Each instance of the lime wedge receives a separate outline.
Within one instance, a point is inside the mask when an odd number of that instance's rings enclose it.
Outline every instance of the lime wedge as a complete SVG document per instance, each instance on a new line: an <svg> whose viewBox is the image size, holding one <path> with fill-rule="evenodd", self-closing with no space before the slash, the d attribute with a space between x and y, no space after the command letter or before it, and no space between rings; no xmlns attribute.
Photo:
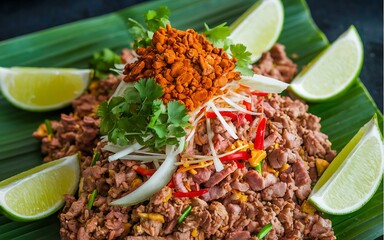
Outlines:
<svg viewBox="0 0 384 240"><path fill-rule="evenodd" d="M0 182L0 211L6 216L16 221L32 221L46 217L55 212L63 206L64 202L63 194L74 194L77 188L80 174L80 167L77 155L73 155L41 165L26 171Z"/></svg>
<svg viewBox="0 0 384 240"><path fill-rule="evenodd" d="M88 85L90 78L91 70L86 69L82 70L76 69L48 68L37 68L15 67L13 68L0 68L0 77L1 89L4 96L11 104L22 109L32 111L47 111L61 108L70 104L72 100L81 95Z"/></svg>
<svg viewBox="0 0 384 240"><path fill-rule="evenodd" d="M327 213L338 215L350 213L359 209L373 196L381 181L383 172L384 160L384 149L381 134L375 116L367 124L362 127L359 131L335 158L321 177L315 186L309 198L310 202L320 210Z"/></svg>
<svg viewBox="0 0 384 240"><path fill-rule="evenodd" d="M284 19L284 10L280 0L259 0L233 23L231 26L231 32L230 39L235 43L241 43L245 45L248 51L252 53L251 59L253 63L261 57L262 53L268 51L276 42L282 30Z"/></svg>
<svg viewBox="0 0 384 240"><path fill-rule="evenodd" d="M353 25L348 30L337 39L331 46L326 49L310 62L308 66L301 71L291 84L291 89L299 96L306 100L317 102L332 99L342 94L354 81L358 75L361 69L363 61L363 48L361 40L357 31Z"/></svg>

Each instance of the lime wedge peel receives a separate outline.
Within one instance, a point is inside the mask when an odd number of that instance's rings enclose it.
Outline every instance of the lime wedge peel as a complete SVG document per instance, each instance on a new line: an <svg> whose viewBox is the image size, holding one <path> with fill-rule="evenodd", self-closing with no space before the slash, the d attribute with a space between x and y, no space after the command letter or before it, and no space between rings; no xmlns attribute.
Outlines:
<svg viewBox="0 0 384 240"><path fill-rule="evenodd" d="M360 72L363 62L363 47L361 39L355 27L352 26L327 48L316 57L300 72L292 82L290 86L291 90L300 97L308 101L319 102L333 99L343 94L356 79Z"/></svg>
<svg viewBox="0 0 384 240"><path fill-rule="evenodd" d="M259 0L235 21L231 26L231 34L229 38L235 43L240 43L244 44L249 52L251 52L251 58L252 62L256 62L261 57L262 53L268 51L276 42L282 30L284 21L284 9L280 0Z"/></svg>
<svg viewBox="0 0 384 240"><path fill-rule="evenodd" d="M376 191L382 180L384 161L384 150L381 132L377 124L376 117L373 117L368 123L364 125L336 157L321 177L315 186L309 198L310 202L321 211L335 215L340 215L350 213L360 209L363 205L369 201Z"/></svg>
<svg viewBox="0 0 384 240"><path fill-rule="evenodd" d="M73 155L64 158L40 165L0 182L0 212L9 218L16 221L31 221L41 219L50 215L57 211L64 205L64 194L74 194L78 186L80 175L80 167L79 160L77 155Z"/></svg>
<svg viewBox="0 0 384 240"><path fill-rule="evenodd" d="M24 110L40 112L54 110L70 105L71 101L81 95L89 84L93 70L85 69L47 68L19 67L7 68L0 68L0 85L3 96L13 105Z"/></svg>

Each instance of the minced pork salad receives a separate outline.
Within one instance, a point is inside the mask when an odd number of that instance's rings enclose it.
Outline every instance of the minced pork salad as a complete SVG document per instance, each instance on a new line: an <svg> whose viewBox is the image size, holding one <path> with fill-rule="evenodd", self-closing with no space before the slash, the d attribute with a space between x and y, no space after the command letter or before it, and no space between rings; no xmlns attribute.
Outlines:
<svg viewBox="0 0 384 240"><path fill-rule="evenodd" d="M148 29L134 45L134 50L122 49L119 74L104 76L98 72L100 79L93 81L85 94L73 102L73 113L62 114L60 121L45 121L33 135L42 141L42 149L46 162L77 153L81 156L81 178L77 195L65 195L66 204L59 216L61 224L60 234L62 239L123 239L127 240L164 239L335 239L331 221L322 217L307 201L311 189L335 155L327 136L320 132L320 118L307 112L308 106L300 100L286 96L255 90L241 83L242 76L250 72L280 80L289 84L296 72L296 65L285 55L284 46L277 44L249 69L241 62L247 55L240 45L230 45L230 51L216 47L210 31L200 34L192 30L181 31L171 27L165 16L160 16L160 25L150 35Z"/></svg>

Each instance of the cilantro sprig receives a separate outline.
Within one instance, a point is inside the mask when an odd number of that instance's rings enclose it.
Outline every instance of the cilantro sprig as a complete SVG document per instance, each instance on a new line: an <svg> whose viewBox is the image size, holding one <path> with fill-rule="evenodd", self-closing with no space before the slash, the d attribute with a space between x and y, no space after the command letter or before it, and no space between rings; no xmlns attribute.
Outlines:
<svg viewBox="0 0 384 240"><path fill-rule="evenodd" d="M246 50L246 46L242 44L233 44L229 38L230 34L230 28L224 23L217 26L211 29L205 22L204 25L205 29L204 33L208 40L216 47L222 48L226 51L230 50L230 54L232 58L237 58L236 66L236 70L240 72L244 75L251 75L253 74L252 70L248 68L248 65L251 64L251 53Z"/></svg>
<svg viewBox="0 0 384 240"><path fill-rule="evenodd" d="M170 10L165 6L161 6L156 10L149 10L144 16L146 26L144 26L132 18L128 18L128 24L131 28L127 31L135 38L133 48L136 49L139 47L146 47L152 45L152 37L155 31L157 31L160 27L164 27L171 22L169 20L168 14L170 14Z"/></svg>
<svg viewBox="0 0 384 240"><path fill-rule="evenodd" d="M105 101L100 103L97 113L97 115L101 117L100 130L102 134L108 134L109 141L115 144L124 145L128 145L137 142L150 148L155 151L159 151L166 145L178 145L178 139L186 134L184 127L189 126L189 116L184 105L176 101L172 101L165 105L159 98L164 94L161 86L157 84L153 78L141 79L131 86L126 89L123 96L112 97L109 102ZM144 142L143 137L151 136L148 140Z"/></svg>

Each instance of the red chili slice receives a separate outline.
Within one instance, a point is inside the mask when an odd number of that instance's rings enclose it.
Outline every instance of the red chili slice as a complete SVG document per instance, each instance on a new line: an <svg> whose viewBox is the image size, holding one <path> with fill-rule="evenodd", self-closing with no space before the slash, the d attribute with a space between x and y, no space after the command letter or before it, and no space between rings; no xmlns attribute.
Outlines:
<svg viewBox="0 0 384 240"><path fill-rule="evenodd" d="M238 161L235 161L235 162L237 166L237 167L241 169L245 167L243 164Z"/></svg>
<svg viewBox="0 0 384 240"><path fill-rule="evenodd" d="M245 118L248 122L252 123L253 122L253 118L252 115L248 114L245 114Z"/></svg>
<svg viewBox="0 0 384 240"><path fill-rule="evenodd" d="M268 95L270 93L262 92L253 92L250 94L263 97Z"/></svg>
<svg viewBox="0 0 384 240"><path fill-rule="evenodd" d="M168 187L173 188L175 187L175 185L173 181L173 179L171 179L167 185Z"/></svg>
<svg viewBox="0 0 384 240"><path fill-rule="evenodd" d="M244 160L248 160L251 156L248 152L244 151L241 151L231 154L225 156L220 158L221 161L224 162L229 161Z"/></svg>
<svg viewBox="0 0 384 240"><path fill-rule="evenodd" d="M237 119L237 115L232 112L228 111L220 111L219 113L223 116L229 117L233 120L236 120ZM212 112L206 112L206 117L209 118L215 118L217 117L216 113Z"/></svg>
<svg viewBox="0 0 384 240"><path fill-rule="evenodd" d="M259 123L257 127L255 140L254 143L254 149L259 150L264 150L264 136L266 125L266 118L262 118Z"/></svg>
<svg viewBox="0 0 384 240"><path fill-rule="evenodd" d="M174 197L178 198L187 197L189 198L196 197L200 196L208 192L208 189L202 189L202 190L187 192L175 192L173 193Z"/></svg>
<svg viewBox="0 0 384 240"><path fill-rule="evenodd" d="M243 104L246 108L248 111L252 111L252 104L251 103L244 100L243 103Z"/></svg>
<svg viewBox="0 0 384 240"><path fill-rule="evenodd" d="M156 170L154 169L148 169L141 167L137 167L136 166L135 171L142 175L149 176L150 176L154 174Z"/></svg>

